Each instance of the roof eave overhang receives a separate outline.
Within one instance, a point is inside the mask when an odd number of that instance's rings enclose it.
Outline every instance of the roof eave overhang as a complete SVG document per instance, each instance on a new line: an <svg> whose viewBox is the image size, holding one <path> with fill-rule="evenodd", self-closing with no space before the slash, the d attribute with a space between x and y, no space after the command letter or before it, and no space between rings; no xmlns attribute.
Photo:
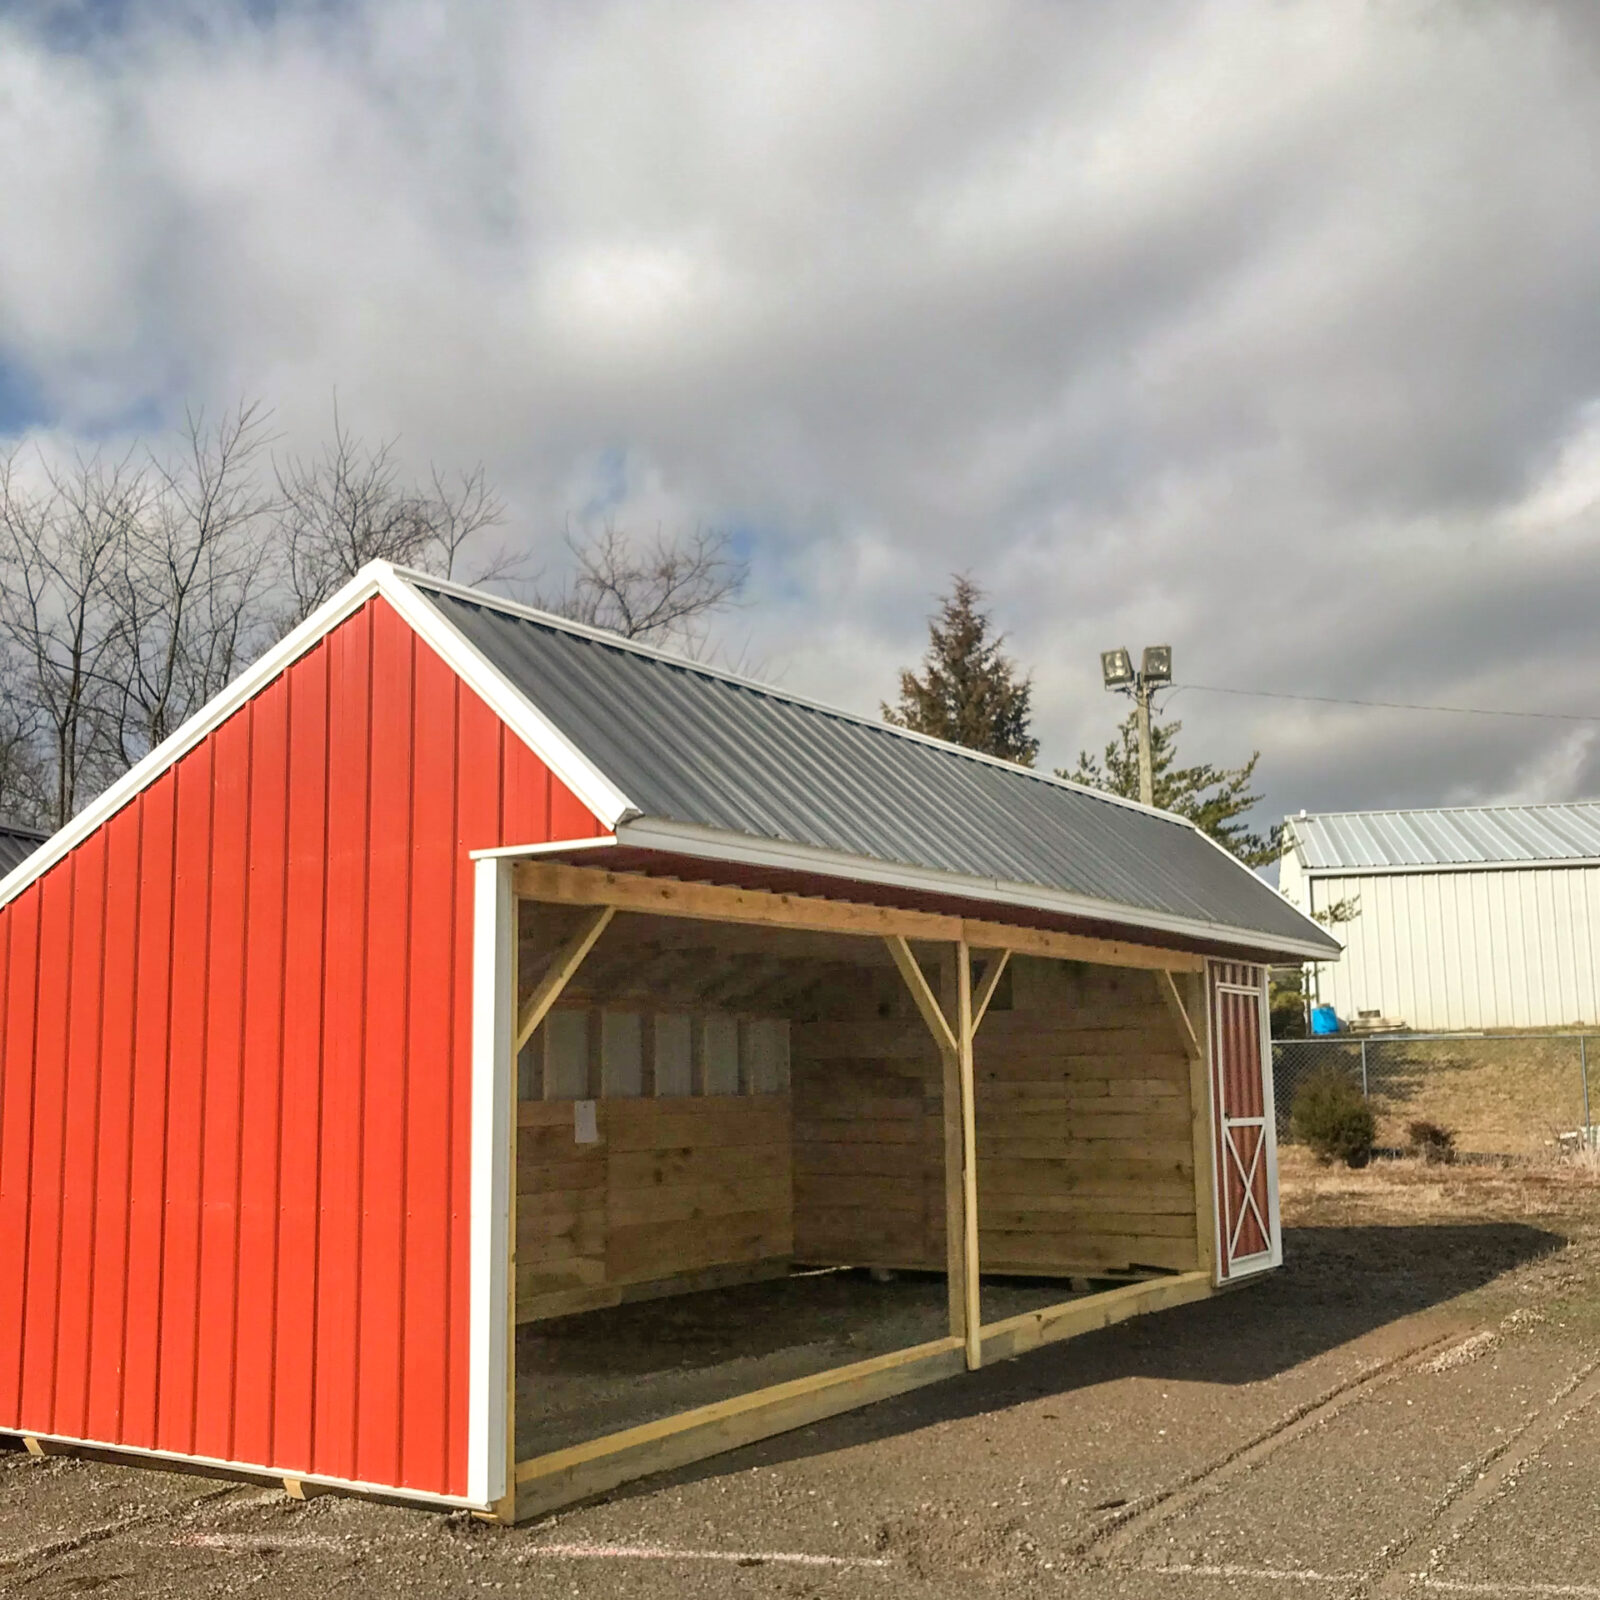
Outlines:
<svg viewBox="0 0 1600 1600"><path fill-rule="evenodd" d="M663 865L688 859L887 889L920 897L993 908L996 919L1026 924L1029 919L1049 918L1112 928L1140 943L1247 953L1262 958L1336 960L1342 951L1333 941L1294 938L1125 906L1064 891L881 861L848 853L639 816L620 822L609 837L506 848L482 854L510 858L571 857L575 863L606 867L610 856L654 858Z"/></svg>
<svg viewBox="0 0 1600 1600"><path fill-rule="evenodd" d="M1334 879L1422 874L1562 870L1600 867L1600 857L1569 857L1510 860L1459 861L1415 863L1387 863L1308 865L1303 869L1307 879Z"/></svg>

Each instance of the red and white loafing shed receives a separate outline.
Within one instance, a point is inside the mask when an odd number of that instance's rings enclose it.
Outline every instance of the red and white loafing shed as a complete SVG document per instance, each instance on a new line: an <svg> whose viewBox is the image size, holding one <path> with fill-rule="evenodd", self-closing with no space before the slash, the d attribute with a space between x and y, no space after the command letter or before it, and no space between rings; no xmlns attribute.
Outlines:
<svg viewBox="0 0 1600 1600"><path fill-rule="evenodd" d="M1195 1293L1280 1261L1264 962L1336 954L1334 942L1184 823L662 656L438 581L374 565L0 884L0 1427L37 1445L153 1458L514 1516L519 1508L509 1387L517 1121L513 1030L566 979L518 991L514 954L518 862L560 864L571 901L635 912L692 876L701 899L655 910L883 938L909 959L908 939L1136 966L1154 974L1195 1057ZM971 1292L925 1377L1070 1330L1070 1319L1001 1333L979 1327L971 1032L956 1015L928 1019L952 1065L951 1271ZM722 1447L888 1391L881 1384L763 1411ZM695 1452L680 1443L565 1482L569 1496ZM1131 1309L1187 1298L1166 1278Z"/></svg>

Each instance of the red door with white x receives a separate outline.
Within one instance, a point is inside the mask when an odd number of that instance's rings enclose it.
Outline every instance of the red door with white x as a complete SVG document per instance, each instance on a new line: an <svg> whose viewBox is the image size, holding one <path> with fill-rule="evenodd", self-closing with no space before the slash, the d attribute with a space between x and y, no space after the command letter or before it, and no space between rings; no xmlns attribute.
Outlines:
<svg viewBox="0 0 1600 1600"><path fill-rule="evenodd" d="M1217 1279L1225 1283L1278 1265L1281 1261L1275 1128L1265 968L1256 965L1213 961L1209 965L1211 1067L1217 1238Z"/></svg>

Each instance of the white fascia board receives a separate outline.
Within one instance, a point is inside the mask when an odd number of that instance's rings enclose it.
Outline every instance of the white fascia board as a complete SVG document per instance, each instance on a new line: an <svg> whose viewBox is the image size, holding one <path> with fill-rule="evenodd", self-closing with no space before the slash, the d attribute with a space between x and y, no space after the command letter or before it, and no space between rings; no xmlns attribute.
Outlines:
<svg viewBox="0 0 1600 1600"><path fill-rule="evenodd" d="M418 633L606 828L613 828L622 818L638 814L638 810L560 730L432 604L413 587L408 576L386 567L379 579L379 591Z"/></svg>
<svg viewBox="0 0 1600 1600"><path fill-rule="evenodd" d="M550 841L524 845L512 845L470 852L470 858L475 861L502 859L519 860L596 849L609 849L617 846L618 841L614 833L602 836Z"/></svg>
<svg viewBox="0 0 1600 1600"><path fill-rule="evenodd" d="M381 574L388 569L377 563L370 564L172 734L53 835L0 882L1 907L47 871L262 690L322 638L380 591Z"/></svg>
<svg viewBox="0 0 1600 1600"><path fill-rule="evenodd" d="M1560 870L1600 868L1600 857L1452 862L1334 866L1308 866L1303 869L1307 878L1317 880L1422 874Z"/></svg>
<svg viewBox="0 0 1600 1600"><path fill-rule="evenodd" d="M776 869L811 873L948 896L957 896L1039 911L1119 923L1144 933L1166 934L1326 960L1337 959L1337 954L1317 944L1110 903L1064 891L884 862L824 848L773 840L655 819L637 819L619 824L614 830L618 845Z"/></svg>

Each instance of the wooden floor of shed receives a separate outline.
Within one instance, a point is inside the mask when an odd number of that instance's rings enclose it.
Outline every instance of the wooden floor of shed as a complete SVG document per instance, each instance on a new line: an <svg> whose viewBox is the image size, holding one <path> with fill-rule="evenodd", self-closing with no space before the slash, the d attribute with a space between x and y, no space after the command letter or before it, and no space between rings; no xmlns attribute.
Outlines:
<svg viewBox="0 0 1600 1600"><path fill-rule="evenodd" d="M947 1290L941 1273L900 1273L881 1283L862 1270L829 1270L650 1300L527 1324L517 1332L517 1457L522 1460L753 1391L937 1340L948 1333ZM981 1300L985 1324L1058 1304L1075 1297L1063 1280L984 1279Z"/></svg>

